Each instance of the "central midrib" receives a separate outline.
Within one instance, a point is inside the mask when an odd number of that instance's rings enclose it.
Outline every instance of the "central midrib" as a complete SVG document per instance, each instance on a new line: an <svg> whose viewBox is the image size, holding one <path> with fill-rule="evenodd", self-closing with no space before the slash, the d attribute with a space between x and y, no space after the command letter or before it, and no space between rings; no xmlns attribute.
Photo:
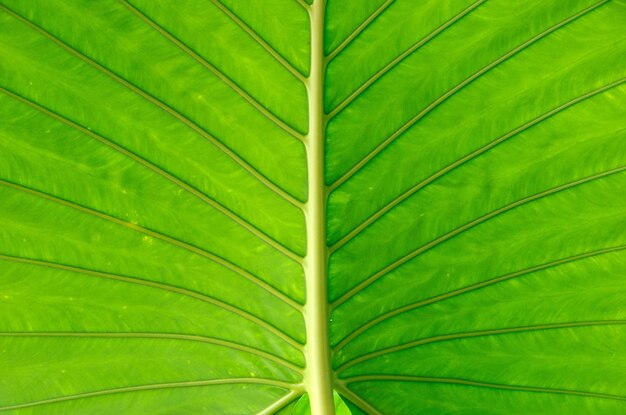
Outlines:
<svg viewBox="0 0 626 415"><path fill-rule="evenodd" d="M306 304L304 308L307 341L305 347L306 366L304 384L309 395L312 415L334 415L331 357L329 334L329 307L327 291L327 277L328 255L326 239L326 210L327 192L324 175L324 150L326 119L323 103L326 60L324 53L324 26L325 0L315 0L309 9L311 43L310 62L311 67L310 74L306 81L308 104L309 129L305 141L307 160L308 199L304 209L307 235L307 253L304 263L306 286Z"/></svg>

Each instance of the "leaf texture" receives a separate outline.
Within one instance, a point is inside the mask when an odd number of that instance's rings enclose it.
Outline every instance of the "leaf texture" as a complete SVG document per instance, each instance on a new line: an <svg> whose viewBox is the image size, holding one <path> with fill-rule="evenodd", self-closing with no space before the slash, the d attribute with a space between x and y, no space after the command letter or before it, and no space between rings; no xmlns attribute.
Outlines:
<svg viewBox="0 0 626 415"><path fill-rule="evenodd" d="M622 414L626 412L626 34L625 0L422 0L264 0L193 0L156 2L147 0L0 0L0 414L274 414L353 415L472 414Z"/></svg>

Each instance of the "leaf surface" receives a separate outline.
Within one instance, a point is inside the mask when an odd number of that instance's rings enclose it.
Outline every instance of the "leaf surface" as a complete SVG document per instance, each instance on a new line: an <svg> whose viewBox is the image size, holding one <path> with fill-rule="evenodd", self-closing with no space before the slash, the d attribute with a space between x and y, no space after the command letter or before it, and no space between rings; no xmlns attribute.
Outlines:
<svg viewBox="0 0 626 415"><path fill-rule="evenodd" d="M621 414L626 412L626 122L626 2L622 0L422 0L267 0L186 0L178 2L139 0L0 0L0 412L14 414L369 414Z"/></svg>
<svg viewBox="0 0 626 415"><path fill-rule="evenodd" d="M305 394L299 399L297 403L291 411L291 415L311 415L310 402L309 395ZM333 392L334 408L336 415L352 415L352 413L346 404L342 399L337 392Z"/></svg>

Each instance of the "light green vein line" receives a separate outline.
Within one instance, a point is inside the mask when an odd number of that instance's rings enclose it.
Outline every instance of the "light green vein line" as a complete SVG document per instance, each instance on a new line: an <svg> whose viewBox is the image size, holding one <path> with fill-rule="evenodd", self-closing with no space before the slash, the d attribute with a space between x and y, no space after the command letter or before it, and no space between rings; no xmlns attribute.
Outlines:
<svg viewBox="0 0 626 415"><path fill-rule="evenodd" d="M169 236L107 214L103 213L46 193L2 179L0 179L0 184L13 189L63 205L81 212L122 226L126 228L155 238L183 249L208 259L233 272L253 283L284 302L291 307L300 312L303 307L294 301L293 299L251 273L231 262L221 257L203 249Z"/></svg>
<svg viewBox="0 0 626 415"><path fill-rule="evenodd" d="M400 204L418 191L460 166L486 152L501 143L540 123L566 109L578 103L626 82L626 77L609 84L584 95L577 97L513 130L467 155L452 163L415 185L379 210L342 238L329 247L329 252L334 253L377 220L392 209Z"/></svg>
<svg viewBox="0 0 626 415"><path fill-rule="evenodd" d="M188 46L149 17L142 11L130 3L126 0L117 0L121 3L131 12L187 54L204 67L239 95L270 121L288 134L300 141L304 141L304 136L302 132L298 131L281 119L266 107L245 91L225 74Z"/></svg>
<svg viewBox="0 0 626 415"><path fill-rule="evenodd" d="M379 79L418 49L427 43L460 20L487 0L478 0L462 11L447 21L425 37L423 38L371 76L367 81L358 88L339 104L328 114L329 121L338 114Z"/></svg>
<svg viewBox="0 0 626 415"><path fill-rule="evenodd" d="M583 16L609 1L610 0L603 0L562 21L540 33L479 70L438 98L430 104L419 113L409 120L395 132L381 143L358 163L349 170L332 184L329 187L329 191L333 191L349 179L400 136L433 110L452 96L477 79L497 66L553 32L573 21Z"/></svg>
<svg viewBox="0 0 626 415"><path fill-rule="evenodd" d="M345 379L346 384L347 383L381 381L410 382L433 383L438 383L469 386L525 392L532 392L568 395L625 401L626 397L622 396L598 393L560 389L545 388L480 382L462 379L413 376L389 375L365 375Z"/></svg>
<svg viewBox="0 0 626 415"><path fill-rule="evenodd" d="M440 302L453 297L470 292L508 280L572 262L604 254L621 251L626 249L626 245L622 245L583 253L569 257L559 259L494 278L462 288L404 306L384 314L372 320L355 330L343 339L337 346L337 350L364 332L386 320L421 307Z"/></svg>
<svg viewBox="0 0 626 415"><path fill-rule="evenodd" d="M0 332L0 337L68 338L108 338L115 339L119 338L126 339L156 339L192 341L211 344L254 355L274 362L301 375L303 368L298 366L293 363L282 358L257 348L217 338L206 336L172 333L134 332L121 332L117 333L103 332Z"/></svg>
<svg viewBox="0 0 626 415"><path fill-rule="evenodd" d="M11 10L5 6L0 4L0 9L28 26L65 50L72 55L106 75L112 79L157 107L179 121L209 142L257 180L263 184L271 191L297 208L302 209L303 203L272 182L269 178L253 167L227 146L189 118L168 105L164 102L148 93L82 53L60 39Z"/></svg>
<svg viewBox="0 0 626 415"><path fill-rule="evenodd" d="M311 7L310 9L310 5L303 0L294 0L308 13L310 13Z"/></svg>
<svg viewBox="0 0 626 415"><path fill-rule="evenodd" d="M491 142L440 170L412 187L373 214L367 219L339 240L329 247L329 252L332 254L349 242L391 210L422 189L438 179L469 161L486 152L496 145L514 136L544 120L539 118L531 121L527 127L522 129L514 134L510 133ZM626 80L623 79L617 82L617 86ZM616 86L614 85L608 88Z"/></svg>
<svg viewBox="0 0 626 415"><path fill-rule="evenodd" d="M362 363L381 356L387 355L427 344L452 340L515 333L538 331L568 328L585 327L603 326L626 325L626 320L606 320L604 321L594 321L576 322L553 324L548 324L520 327L475 331L436 336L422 339L383 349L360 356L343 364L343 365L336 369L336 373L340 373L355 365Z"/></svg>
<svg viewBox="0 0 626 415"><path fill-rule="evenodd" d="M207 295L190 290L166 284L139 278L71 266L58 263L3 254L0 254L0 260L3 260L26 264L51 268L82 274L95 277L129 283L171 292L193 298L226 310L265 329L298 350L302 349L303 345L281 330L267 322L248 312L237 307L216 299Z"/></svg>
<svg viewBox="0 0 626 415"><path fill-rule="evenodd" d="M238 26L243 30L264 49L278 62L295 77L295 78L304 83L305 81L305 75L298 70L289 62L274 48L262 38L260 34L255 31L233 12L228 8L219 0L209 0L227 16Z"/></svg>
<svg viewBox="0 0 626 415"><path fill-rule="evenodd" d="M387 0L382 4L365 20L346 38L331 52L326 56L327 61L330 62L342 51L363 31L396 0Z"/></svg>
<svg viewBox="0 0 626 415"><path fill-rule="evenodd" d="M133 392L193 387L232 384L252 384L272 386L289 390L295 385L268 379L256 378L232 378L230 379L217 379L194 381L175 382L154 384L133 386L107 389L97 391L65 396L54 398L35 401L8 406L0 407L0 411L5 411L25 408L68 401L95 397L109 395Z"/></svg>
<svg viewBox="0 0 626 415"><path fill-rule="evenodd" d="M263 232L199 190L191 185L122 146L113 142L112 141L53 111L15 93L0 86L0 91L13 98L88 136L116 151L124 155L181 188L215 209L254 235L262 241L280 252L292 260L298 263L302 263L302 258L284 245Z"/></svg>
<svg viewBox="0 0 626 415"><path fill-rule="evenodd" d="M297 399L302 395L302 391L292 390L286 395L269 406L263 410L257 413L257 415L273 415Z"/></svg>
<svg viewBox="0 0 626 415"><path fill-rule="evenodd" d="M354 392L349 389L342 381L336 379L335 388L339 394L344 396L352 403L360 409L367 415L384 415L362 398Z"/></svg>
<svg viewBox="0 0 626 415"><path fill-rule="evenodd" d="M490 212L449 232L414 250L388 265L358 284L332 303L333 308L337 307L359 292L373 283L380 278L394 270L424 252L482 223L510 210L561 191L595 180L624 171L626 166L625 166L603 172L541 192L516 201L498 209Z"/></svg>

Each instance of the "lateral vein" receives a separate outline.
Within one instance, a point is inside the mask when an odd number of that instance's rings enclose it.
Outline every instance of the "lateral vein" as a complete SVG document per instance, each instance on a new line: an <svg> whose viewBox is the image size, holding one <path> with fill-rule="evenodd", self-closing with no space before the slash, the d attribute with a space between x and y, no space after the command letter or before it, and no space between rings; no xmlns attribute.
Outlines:
<svg viewBox="0 0 626 415"><path fill-rule="evenodd" d="M351 402L366 414L369 415L384 415L366 401L360 396L348 388L348 387L345 383L338 379L336 381L335 388L338 392L347 397L350 402Z"/></svg>
<svg viewBox="0 0 626 415"><path fill-rule="evenodd" d="M619 400L626 401L626 396L622 396L590 392L536 387L522 386L493 383L488 383L462 379L413 376L389 375L364 375L345 379L346 383L377 381L417 382L428 383L438 383L462 385L515 391L547 393L579 396L597 398Z"/></svg>
<svg viewBox="0 0 626 415"><path fill-rule="evenodd" d="M302 396L302 392L295 390L291 390L290 392L258 413L257 415L274 415L278 413L282 409L297 399Z"/></svg>
<svg viewBox="0 0 626 415"><path fill-rule="evenodd" d="M142 11L130 3L126 0L118 0L131 12L187 54L204 67L239 95L259 112L275 125L294 138L300 141L304 141L304 134L289 125L239 86L224 73L180 40L149 17Z"/></svg>
<svg viewBox="0 0 626 415"><path fill-rule="evenodd" d="M303 0L294 0L308 13L310 13L311 9L311 5L307 3Z"/></svg>
<svg viewBox="0 0 626 415"><path fill-rule="evenodd" d="M410 47L404 52L382 68L373 75L364 83L339 104L328 114L329 120L333 119L336 116L352 102L372 85L411 54L443 32L486 1L487 0L477 0L477 1L447 21L425 37Z"/></svg>
<svg viewBox="0 0 626 415"><path fill-rule="evenodd" d="M230 341L208 336L174 333L136 332L31 332L0 332L0 337L49 337L53 338L57 337L62 338L118 338L141 339L160 339L190 341L206 343L220 346L242 352L252 354L265 359L270 360L301 375L303 368L290 361L284 359L280 357L257 348ZM6 259L4 255L0 255L0 259Z"/></svg>
<svg viewBox="0 0 626 415"><path fill-rule="evenodd" d="M182 123L187 127L206 140L222 152L248 173L264 185L271 191L289 203L302 210L303 203L271 181L268 177L256 169L223 143L202 127L164 102L128 81L84 54L47 31L9 9L5 6L0 4L0 9L28 26L72 55L101 72L131 91L157 107Z"/></svg>
<svg viewBox="0 0 626 415"><path fill-rule="evenodd" d="M273 47L261 37L262 36L243 21L243 20L227 7L219 0L209 0L243 30L274 58L278 62L297 79L303 83L304 83L306 79L304 74L297 69L282 55Z"/></svg>
<svg viewBox="0 0 626 415"><path fill-rule="evenodd" d="M265 329L298 350L302 350L302 344L281 330L256 316L244 310L232 305L204 294L191 290L182 288L168 284L162 283L140 278L99 271L62 264L48 261L26 258L3 254L0 254L0 260L3 260L26 264L51 268L82 274L95 277L134 284L166 291L193 298L226 310Z"/></svg>
<svg viewBox="0 0 626 415"><path fill-rule="evenodd" d="M497 216L510 210L534 201L570 188L626 170L626 166L610 170L553 188L547 190L518 200L505 206L484 215L453 230L410 252L377 272L351 289L332 304L333 308L337 307L359 292L373 283L380 278L396 269L412 259L448 240L459 235L472 228Z"/></svg>
<svg viewBox="0 0 626 415"><path fill-rule="evenodd" d="M337 369L337 373L341 373L349 368L361 363L383 356L395 353L428 344L460 339L480 337L516 333L569 328L620 325L626 325L626 320L604 320L602 321L589 321L548 324L487 330L481 330L443 335L435 336L414 341L395 346L390 347L360 356L345 363Z"/></svg>
<svg viewBox="0 0 626 415"><path fill-rule="evenodd" d="M333 191L348 180L399 137L438 106L480 77L507 60L546 36L604 4L610 0L603 0L595 4L562 21L538 34L479 70L449 90L430 104L387 138L355 165L332 184L330 186L330 190Z"/></svg>
<svg viewBox="0 0 626 415"><path fill-rule="evenodd" d="M621 251L626 249L626 245L611 247L587 252L564 258L559 259L524 269L468 286L400 307L371 320L352 332L341 341L337 346L335 350L337 351L361 334L384 321L410 311L432 304L438 303L448 299L508 280L569 263L604 254Z"/></svg>
<svg viewBox="0 0 626 415"><path fill-rule="evenodd" d="M208 205L212 207L254 235L262 241L280 252L295 262L300 263L302 258L283 244L274 239L221 204L208 196L203 192L179 178L173 174L159 167L135 153L120 145L75 122L64 116L2 87L0 87L0 91L13 98L90 137L116 151L122 154L186 191Z"/></svg>
<svg viewBox="0 0 626 415"><path fill-rule="evenodd" d="M295 385L270 379L254 378L232 378L230 379L215 379L195 381L188 381L152 384L106 389L97 391L46 399L8 406L0 407L0 411L6 411L61 402L115 394L153 390L173 389L178 388L233 384L255 384L272 386L289 390Z"/></svg>
<svg viewBox="0 0 626 415"><path fill-rule="evenodd" d="M365 20L346 38L331 52L327 56L326 58L329 63L331 61L340 53L361 33L380 15L396 0L387 0L382 4Z"/></svg>
<svg viewBox="0 0 626 415"><path fill-rule="evenodd" d="M141 233L178 247L208 259L233 272L253 283L284 302L291 307L299 311L303 308L291 298L266 282L235 264L215 254L191 244L182 241L170 236L115 217L107 214L66 200L41 191L37 190L2 179L0 179L0 184L13 189L65 206L124 227L133 231Z"/></svg>

